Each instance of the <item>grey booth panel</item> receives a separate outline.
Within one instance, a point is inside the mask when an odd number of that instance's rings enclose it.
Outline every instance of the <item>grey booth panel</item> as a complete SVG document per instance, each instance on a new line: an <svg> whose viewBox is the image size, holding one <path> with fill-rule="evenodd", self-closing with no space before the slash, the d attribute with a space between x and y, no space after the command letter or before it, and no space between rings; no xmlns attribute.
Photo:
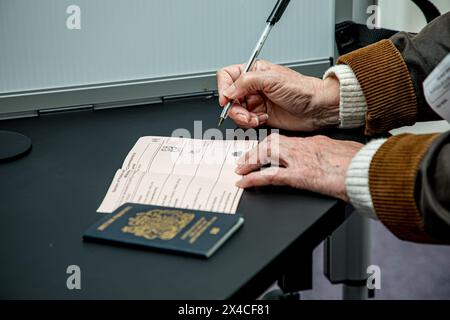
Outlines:
<svg viewBox="0 0 450 320"><path fill-rule="evenodd" d="M44 90L18 94L12 94L0 96L0 119L16 118L37 115L37 111L70 108L81 106L92 107L97 109L162 102L160 97L168 97L181 94L191 95L195 93L202 93L209 94L216 89L216 82L215 73L206 73L183 77L163 78L144 81L131 81L119 83L88 86L70 87L60 89ZM286 66L308 75L315 76L321 76L330 65L330 59L298 64L291 64Z"/></svg>
<svg viewBox="0 0 450 320"><path fill-rule="evenodd" d="M66 27L67 9L74 1L56 0L27 1L23 0L1 0L0 5L0 93L0 113L21 112L43 108L68 106L142 99L158 96L213 90L216 84L211 79L203 80L203 75L211 75L221 66L246 61L276 0L168 0L162 1L150 0L79 0L75 2L81 9L81 30L70 30ZM326 60L333 55L334 0L293 0L281 21L272 32L260 57L274 62L297 65ZM91 101L82 101L72 92L83 90L87 91L98 88L114 88L107 93L96 93ZM146 91L128 93L118 87L146 83ZM70 91L62 101L41 99L41 95ZM166 86L169 79L176 79L173 85ZM165 85L163 90L158 86L162 81Z"/></svg>

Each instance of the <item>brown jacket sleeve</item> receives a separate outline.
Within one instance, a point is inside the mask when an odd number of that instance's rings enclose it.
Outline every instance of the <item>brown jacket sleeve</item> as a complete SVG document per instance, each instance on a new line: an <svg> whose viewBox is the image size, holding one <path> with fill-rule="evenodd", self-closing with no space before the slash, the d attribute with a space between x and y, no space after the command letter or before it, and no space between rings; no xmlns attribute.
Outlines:
<svg viewBox="0 0 450 320"><path fill-rule="evenodd" d="M384 40L367 47L360 49L339 58L338 63L350 65L359 81L368 105L368 111L366 115L366 135L374 135L384 133L392 129L407 125L411 125L418 121L439 119L426 102L423 93L423 82L437 65L450 51L450 12L433 21L417 35L413 35L402 32L397 34L389 40Z"/></svg>
<svg viewBox="0 0 450 320"><path fill-rule="evenodd" d="M440 135L436 134L430 135L418 135L406 134L389 138L377 152L372 160L369 172L369 185L375 211L377 216L395 235L404 240L429 243L450 243L450 132Z"/></svg>

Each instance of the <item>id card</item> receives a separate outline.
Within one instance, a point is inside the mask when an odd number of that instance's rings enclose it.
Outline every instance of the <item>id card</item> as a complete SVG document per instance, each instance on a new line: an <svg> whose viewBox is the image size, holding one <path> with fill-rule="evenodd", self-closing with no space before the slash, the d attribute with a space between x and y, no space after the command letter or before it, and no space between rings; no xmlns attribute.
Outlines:
<svg viewBox="0 0 450 320"><path fill-rule="evenodd" d="M433 71L426 79L424 82L424 91L426 100L433 110L444 119L450 123L450 53L444 59Z"/></svg>

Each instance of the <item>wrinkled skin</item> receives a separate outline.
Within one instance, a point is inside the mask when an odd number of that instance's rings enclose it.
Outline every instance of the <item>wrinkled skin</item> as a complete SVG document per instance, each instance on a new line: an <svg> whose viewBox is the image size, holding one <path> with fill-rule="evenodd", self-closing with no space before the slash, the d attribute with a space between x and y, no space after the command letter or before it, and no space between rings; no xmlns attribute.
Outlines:
<svg viewBox="0 0 450 320"><path fill-rule="evenodd" d="M293 131L312 131L339 125L339 80L331 76L324 80L306 76L287 68L264 61L257 61L250 72L242 74L244 65L235 65L223 68L216 73L219 93L219 104L223 107L230 101L235 101L228 115L239 126L245 128L255 128L262 125ZM353 157L364 146L356 142L335 140L322 136L303 138L290 138L278 135L271 135L243 157L238 164L236 172L244 177L236 184L243 188L268 185L286 185L295 188L313 191L348 201L345 184L347 171ZM269 164L273 165L267 169L259 170Z"/></svg>
<svg viewBox="0 0 450 320"><path fill-rule="evenodd" d="M334 78L328 78L324 81L320 79L306 76L287 68L264 61L257 61L252 71L242 75L243 65L235 65L221 69L217 73L217 78L219 93L219 105L224 106L231 100L235 102L230 110L229 115L238 125L244 128L253 128L265 124L274 127L294 131L311 131L339 124L339 81Z"/></svg>
<svg viewBox="0 0 450 320"><path fill-rule="evenodd" d="M355 142L334 140L324 136L317 136L306 138L287 137L276 134L272 134L259 144L257 148L250 151L239 160L236 172L244 177L236 185L243 188L270 185L287 185L295 188L313 191L348 201L345 184L347 168L355 154L362 148L362 144ZM258 170L263 166L269 164L276 165L267 169Z"/></svg>

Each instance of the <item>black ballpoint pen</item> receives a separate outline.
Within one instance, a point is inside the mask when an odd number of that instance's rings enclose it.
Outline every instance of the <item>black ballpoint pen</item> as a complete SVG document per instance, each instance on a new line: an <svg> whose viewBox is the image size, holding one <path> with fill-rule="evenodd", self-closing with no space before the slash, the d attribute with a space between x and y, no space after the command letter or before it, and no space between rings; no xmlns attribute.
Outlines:
<svg viewBox="0 0 450 320"><path fill-rule="evenodd" d="M243 71L243 73L250 71L266 40L272 28L280 19L288 5L291 0L278 0L275 6L266 22L267 22L266 26L254 50ZM219 119L218 126L221 126L224 120L228 117L228 113L234 101L230 101L223 109Z"/></svg>

